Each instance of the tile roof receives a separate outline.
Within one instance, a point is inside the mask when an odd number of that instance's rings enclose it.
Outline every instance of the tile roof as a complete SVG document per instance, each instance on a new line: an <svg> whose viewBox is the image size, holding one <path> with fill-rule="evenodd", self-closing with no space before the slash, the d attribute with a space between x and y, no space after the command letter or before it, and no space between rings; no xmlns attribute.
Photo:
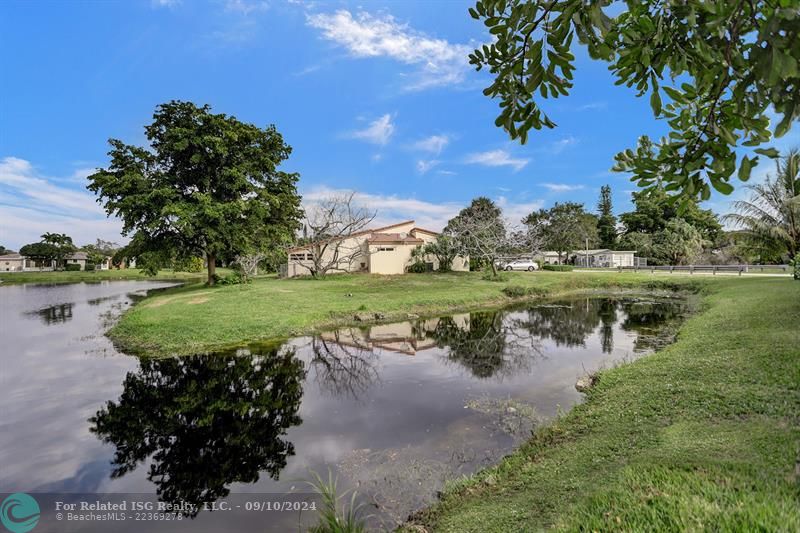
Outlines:
<svg viewBox="0 0 800 533"><path fill-rule="evenodd" d="M366 241L369 243L391 243L414 244L419 244L425 242L421 239L410 236L404 236L399 233L375 233Z"/></svg>

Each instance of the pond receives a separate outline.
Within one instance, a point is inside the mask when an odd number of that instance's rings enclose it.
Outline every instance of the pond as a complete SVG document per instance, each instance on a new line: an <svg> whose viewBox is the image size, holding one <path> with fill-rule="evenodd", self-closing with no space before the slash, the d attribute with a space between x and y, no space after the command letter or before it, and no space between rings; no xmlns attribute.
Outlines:
<svg viewBox="0 0 800 533"><path fill-rule="evenodd" d="M530 436L532 430L583 399L574 387L578 376L640 356L669 341L678 323L687 315L690 306L682 299L627 297L587 297L337 331L221 353L179 358L139 359L119 353L103 335L114 319L148 289L167 287L168 283L108 282L96 284L2 286L2 352L0 360L0 492L146 494L165 502L210 503L232 494L305 492L311 471L338 476L340 489L356 488L374 527L391 527L433 499L446 482L496 462ZM225 520L225 531L258 531L297 528L298 517L238 514ZM148 531L219 531L220 512L202 511L178 523L148 526ZM101 524L87 524L69 531L110 531ZM139 531L137 524L115 525L114 531Z"/></svg>

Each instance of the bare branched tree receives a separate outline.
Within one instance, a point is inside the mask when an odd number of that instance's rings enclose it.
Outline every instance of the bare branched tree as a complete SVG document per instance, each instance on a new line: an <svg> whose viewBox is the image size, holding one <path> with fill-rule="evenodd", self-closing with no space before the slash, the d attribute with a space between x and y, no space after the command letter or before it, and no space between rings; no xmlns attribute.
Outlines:
<svg viewBox="0 0 800 533"><path fill-rule="evenodd" d="M252 252L254 253L245 254L236 256L234 261L241 269L243 276L247 279L258 275L258 266L263 260L267 258L267 254L262 252Z"/></svg>
<svg viewBox="0 0 800 533"><path fill-rule="evenodd" d="M307 209L304 224L304 234L301 240L302 246L310 253L302 254L289 253L289 261L304 268L314 277L323 276L329 272L350 271L353 264L365 260L368 250L360 241L351 237L365 230L375 218L376 211L360 206L354 201L355 193L351 192L346 194L334 195L321 200Z"/></svg>

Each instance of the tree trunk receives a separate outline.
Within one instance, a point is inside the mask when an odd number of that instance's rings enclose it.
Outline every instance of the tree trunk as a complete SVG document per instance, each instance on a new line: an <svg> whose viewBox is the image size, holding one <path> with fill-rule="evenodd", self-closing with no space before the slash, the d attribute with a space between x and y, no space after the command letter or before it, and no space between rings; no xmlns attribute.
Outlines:
<svg viewBox="0 0 800 533"><path fill-rule="evenodd" d="M490 262L491 270L492 268L493 277L497 277L497 272L494 259L493 258Z"/></svg>
<svg viewBox="0 0 800 533"><path fill-rule="evenodd" d="M215 277L216 263L215 265L216 258L215 254L211 253L207 253L207 267L208 275L207 284L212 287L215 283Z"/></svg>

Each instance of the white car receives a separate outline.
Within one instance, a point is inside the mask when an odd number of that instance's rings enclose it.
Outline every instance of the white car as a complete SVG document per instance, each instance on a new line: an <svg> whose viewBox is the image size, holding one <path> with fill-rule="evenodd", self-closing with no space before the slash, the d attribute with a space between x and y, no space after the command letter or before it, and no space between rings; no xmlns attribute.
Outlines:
<svg viewBox="0 0 800 533"><path fill-rule="evenodd" d="M522 259L518 260L512 261L506 264L504 268L506 271L519 270L534 271L540 269L537 263L533 261L529 260Z"/></svg>

